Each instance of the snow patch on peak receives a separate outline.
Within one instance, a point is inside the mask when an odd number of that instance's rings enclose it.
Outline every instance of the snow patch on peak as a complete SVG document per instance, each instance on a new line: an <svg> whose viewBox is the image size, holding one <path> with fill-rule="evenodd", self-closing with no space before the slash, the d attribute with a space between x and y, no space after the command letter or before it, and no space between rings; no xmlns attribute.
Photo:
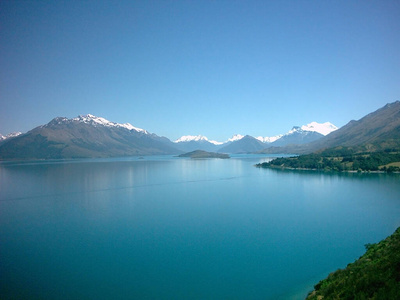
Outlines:
<svg viewBox="0 0 400 300"><path fill-rule="evenodd" d="M200 135L195 136L191 135L186 135L181 137L175 141L173 142L177 143L182 142L199 141L208 141L208 138L204 136Z"/></svg>
<svg viewBox="0 0 400 300"><path fill-rule="evenodd" d="M293 126L293 128L284 135L289 135L294 133L297 132L301 132L303 129L301 127L297 126Z"/></svg>
<svg viewBox="0 0 400 300"><path fill-rule="evenodd" d="M274 142L279 139L284 135L281 134L276 136L270 137L264 137L260 136L256 138L258 140L264 143L270 143Z"/></svg>
<svg viewBox="0 0 400 300"><path fill-rule="evenodd" d="M0 134L0 141L7 139L16 137L22 134L22 132L13 132L11 133L10 133L4 136Z"/></svg>
<svg viewBox="0 0 400 300"><path fill-rule="evenodd" d="M281 134L276 136L270 137L264 137L260 136L256 138L263 143L272 143L278 140L284 136L287 136L295 133L299 133L308 134L308 132L315 132L319 133L323 135L326 135L338 129L339 128L329 122L321 123L313 122L309 123L309 124L301 126L295 126L289 131L285 134Z"/></svg>
<svg viewBox="0 0 400 300"><path fill-rule="evenodd" d="M244 136L240 134L235 134L232 138L228 139L228 142L232 142L236 141L241 140Z"/></svg>
<svg viewBox="0 0 400 300"><path fill-rule="evenodd" d="M109 121L107 119L100 117L95 116L91 114L86 114L88 115L81 115L71 120L73 121L82 122L87 124L91 124L95 126L98 125L109 127L113 127L124 128L128 130L133 130L137 132L141 132L145 134L149 134L146 130L139 128L135 127L129 123L126 123L122 124Z"/></svg>
<svg viewBox="0 0 400 300"><path fill-rule="evenodd" d="M317 132L325 136L334 131L338 129L338 127L329 122L321 123L313 122L309 123L309 124L301 126L301 129L305 131L312 131Z"/></svg>
<svg viewBox="0 0 400 300"><path fill-rule="evenodd" d="M214 140L209 140L209 142L215 145L220 145L225 144L223 142L219 142Z"/></svg>
<svg viewBox="0 0 400 300"><path fill-rule="evenodd" d="M187 136L183 136L173 142L175 143L186 142L197 141L195 142L203 141L211 143L215 145L219 145L223 144L223 143L212 140L209 140L206 136L200 135L195 136L191 135L185 135Z"/></svg>

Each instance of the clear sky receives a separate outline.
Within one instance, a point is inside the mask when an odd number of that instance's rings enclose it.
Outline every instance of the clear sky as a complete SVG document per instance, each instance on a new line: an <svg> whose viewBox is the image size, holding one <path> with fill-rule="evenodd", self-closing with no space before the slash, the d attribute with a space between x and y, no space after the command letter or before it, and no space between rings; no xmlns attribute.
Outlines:
<svg viewBox="0 0 400 300"><path fill-rule="evenodd" d="M400 1L265 1L29 1L1 0L0 5L0 133L5 134L14 131L25 132L58 116L72 117L89 113L120 123L128 123L174 140L183 135L205 134L209 139L224 141L236 133L269 136L287 132L294 125L329 121L340 127L352 119L358 119L390 102L400 100Z"/></svg>

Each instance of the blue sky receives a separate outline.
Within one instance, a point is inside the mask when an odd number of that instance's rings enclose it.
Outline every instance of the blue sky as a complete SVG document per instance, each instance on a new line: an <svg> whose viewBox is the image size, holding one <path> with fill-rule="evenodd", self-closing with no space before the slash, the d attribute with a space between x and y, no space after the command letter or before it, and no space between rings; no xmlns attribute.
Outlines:
<svg viewBox="0 0 400 300"><path fill-rule="evenodd" d="M2 0L0 6L0 133L5 134L14 131L27 131L58 116L72 117L90 113L120 123L128 123L174 140L180 136L202 134L211 139L223 141L236 133L269 136L287 132L294 125L329 121L338 126L342 126L352 119L358 119L390 102L400 100L400 1L134 1L14 1Z"/></svg>

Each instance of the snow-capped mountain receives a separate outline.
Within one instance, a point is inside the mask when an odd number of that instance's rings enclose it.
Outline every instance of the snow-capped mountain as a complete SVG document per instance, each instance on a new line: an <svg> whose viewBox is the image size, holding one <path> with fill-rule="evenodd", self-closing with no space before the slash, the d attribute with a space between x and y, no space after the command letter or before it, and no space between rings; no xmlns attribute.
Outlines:
<svg viewBox="0 0 400 300"><path fill-rule="evenodd" d="M337 127L331 123L327 122L323 123L312 122L302 126L295 126L285 134L282 134L270 137L264 137L260 136L256 138L246 135L236 134L224 142L218 142L209 140L208 138L202 135L186 135L174 141L177 148L183 151L192 151L197 150L214 151L232 153L247 153L273 146L282 146L290 144L303 144L314 141L324 136L337 129Z"/></svg>
<svg viewBox="0 0 400 300"><path fill-rule="evenodd" d="M284 135L282 134L279 135L271 137L264 137L260 136L256 138L258 140L264 143L272 143L279 139Z"/></svg>
<svg viewBox="0 0 400 300"><path fill-rule="evenodd" d="M183 136L178 139L174 141L174 143L189 142L194 141L196 142L203 141L211 143L215 145L219 145L223 144L222 142L218 142L213 140L209 140L206 136L200 135L195 136L191 135L185 135L187 136Z"/></svg>
<svg viewBox="0 0 400 300"><path fill-rule="evenodd" d="M11 133L10 133L4 136L1 133L0 136L0 141L2 141L7 139L16 137L22 134L22 132L13 132Z"/></svg>
<svg viewBox="0 0 400 300"><path fill-rule="evenodd" d="M231 142L232 142L240 140L243 138L244 138L244 136L240 134L236 134L231 137L233 138L227 139L229 140L224 143Z"/></svg>
<svg viewBox="0 0 400 300"><path fill-rule="evenodd" d="M183 151L187 152L197 150L212 151L216 151L219 147L223 143L212 140L209 140L206 136L200 135L195 136L191 135L186 135L174 141L175 144L177 148Z"/></svg>
<svg viewBox="0 0 400 300"><path fill-rule="evenodd" d="M189 142L194 141L198 142L205 141L211 143L215 145L222 145L231 142L237 141L243 138L245 136L240 134L236 134L224 142L220 142L213 140L209 140L206 136L200 135L195 136L193 135L189 135L183 136L178 139L174 141L174 143Z"/></svg>
<svg viewBox="0 0 400 300"><path fill-rule="evenodd" d="M291 144L298 144L296 145L305 144L319 139L324 136L323 135L315 131L307 131L298 126L294 126L290 131L275 141L269 144L269 146L285 146Z"/></svg>
<svg viewBox="0 0 400 300"><path fill-rule="evenodd" d="M267 144L274 143L283 138L285 139L290 136L295 135L297 136L297 140L301 143L309 142L309 141L317 139L320 135L324 136L338 129L339 128L329 122L322 123L312 122L308 124L300 126L295 126L289 131L285 134L281 134L276 136L270 137L264 137L260 136L256 138L262 142ZM290 140L295 143L297 143L295 138L291 138ZM319 133L317 134L310 134L309 132ZM286 144L286 142L280 141L280 143ZM306 136L309 138L304 138Z"/></svg>
<svg viewBox="0 0 400 300"><path fill-rule="evenodd" d="M223 145L218 151L218 152L225 153L253 153L261 150L265 148L265 144L253 137L248 135L244 136L236 135L236 137L241 137L239 138L228 142Z"/></svg>
<svg viewBox="0 0 400 300"><path fill-rule="evenodd" d="M148 133L146 130L135 127L128 123L122 124L109 121L103 118L90 115L82 115L71 119L60 117L55 118L46 124L35 128L23 135L2 142L0 149L0 159L15 159L17 154L19 159L51 159L72 158L126 156L163 154L177 154L181 153L169 139Z"/></svg>
<svg viewBox="0 0 400 300"><path fill-rule="evenodd" d="M369 114L358 120L351 120L348 124L313 142L303 145L288 145L284 147L272 147L264 149L261 153L292 153L303 154L310 153L324 149L339 147L351 147L353 151L377 151L399 149L400 145L400 101L387 104L383 107ZM316 127L311 123L310 127ZM316 133L323 135L317 132L313 132ZM303 133L308 131L303 131Z"/></svg>
<svg viewBox="0 0 400 300"><path fill-rule="evenodd" d="M79 115L78 117L70 119L63 117L59 117L54 119L49 123L42 126L47 126L57 124L62 124L73 123L75 122L89 124L95 126L101 126L119 128L123 128L129 130L133 130L140 133L149 134L146 130L139 128L135 127L129 123L124 123L124 124L108 121L107 119L89 114L85 115Z"/></svg>
<svg viewBox="0 0 400 300"><path fill-rule="evenodd" d="M329 122L321 123L313 122L309 123L309 124L301 126L301 129L304 131L308 131L317 132L325 136L339 128Z"/></svg>
<svg viewBox="0 0 400 300"><path fill-rule="evenodd" d="M89 157L120 156L135 155L168 154L177 154L197 150L202 150L214 152L241 153L250 153L274 146L284 146L290 144L302 144L312 142L337 129L335 125L329 122L323 123L312 122L306 125L294 127L287 133L270 137L260 137L255 138L247 135L236 134L224 142L210 140L204 135L186 135L172 142L168 138L160 137L145 130L134 126L129 123L116 123L101 117L88 114L73 118L59 117L55 118L45 125L37 127L25 134L15 133L4 136L0 135L0 159L14 159L17 152L20 159Z"/></svg>

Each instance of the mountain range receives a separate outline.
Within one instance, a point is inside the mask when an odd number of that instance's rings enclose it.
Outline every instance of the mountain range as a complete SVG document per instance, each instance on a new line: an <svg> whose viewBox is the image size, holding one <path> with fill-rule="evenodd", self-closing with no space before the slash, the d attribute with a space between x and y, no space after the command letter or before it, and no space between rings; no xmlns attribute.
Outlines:
<svg viewBox="0 0 400 300"><path fill-rule="evenodd" d="M347 124L339 129L313 142L306 144L289 145L282 147L273 147L262 150L261 153L290 153L305 154L330 148L341 147L350 147L364 151L381 151L393 149L400 149L400 100L392 103L387 104L383 107L365 116L359 120L352 120Z"/></svg>
<svg viewBox="0 0 400 300"><path fill-rule="evenodd" d="M103 118L90 115L83 115L70 119L63 117L55 118L45 125L39 126L24 134L16 134L11 137L0 139L0 160L23 159L50 159L96 157L128 156L166 154L177 154L197 150L201 150L224 153L305 153L327 148L341 146L351 147L362 146L372 150L379 150L391 148L400 148L400 102L396 101L385 106L357 121L351 121L340 129L328 122L322 124L314 122L300 127L296 126L287 133L272 137L254 137L247 135L236 135L224 142L211 141L203 136L184 136L173 142L167 138L156 135L128 123L122 124L109 121Z"/></svg>
<svg viewBox="0 0 400 300"><path fill-rule="evenodd" d="M202 135L194 136L184 136L173 142L167 138L158 136L128 123L122 124L109 121L103 118L89 114L70 119L63 117L55 118L45 125L39 126L24 134L18 133L7 137L0 145L0 159L49 159L95 157L127 156L164 154L178 154L198 150L223 153L250 153L259 151L279 141L286 141L294 143L302 143L311 134L315 139L324 136L311 130L336 130L335 126L329 123L319 124L314 122L301 127L296 127L284 135L274 138L264 138L267 142L263 142L249 135L245 136L238 134L224 142L213 141Z"/></svg>
<svg viewBox="0 0 400 300"><path fill-rule="evenodd" d="M320 124L316 122L311 123L300 127L295 125L288 133L270 137L260 137L255 138L251 136L247 135L236 134L231 138L224 142L219 142L210 140L206 137L201 135L193 136L183 136L175 141L174 142L177 148L183 151L192 151L196 150L215 151L225 153L249 153L256 152L269 147L285 146L291 144L305 144L316 140L338 129L336 126L328 122Z"/></svg>

